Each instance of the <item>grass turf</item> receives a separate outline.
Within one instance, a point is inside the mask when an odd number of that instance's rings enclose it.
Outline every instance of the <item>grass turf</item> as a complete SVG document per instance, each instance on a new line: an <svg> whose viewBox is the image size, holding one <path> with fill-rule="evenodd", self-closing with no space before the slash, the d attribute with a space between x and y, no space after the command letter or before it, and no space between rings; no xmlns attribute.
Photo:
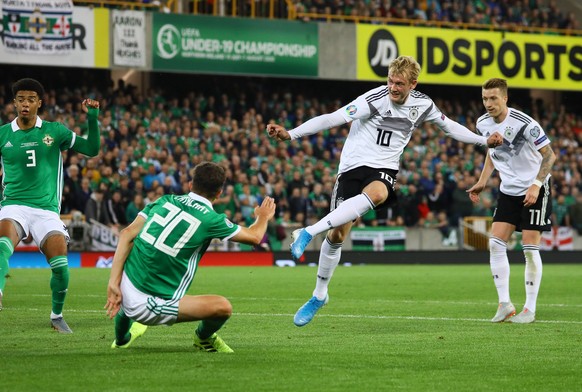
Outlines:
<svg viewBox="0 0 582 392"><path fill-rule="evenodd" d="M436 266L420 265L338 267L330 287L330 302L309 325L299 328L292 324L293 313L310 297L315 280L315 268L279 268L209 267L200 269L189 294L223 294L231 300L235 314L218 334L235 350L234 354L213 354L192 351L191 337L197 323L178 324L172 327L153 327L128 350L112 350L113 322L107 319L103 308L109 271L100 269L72 269L70 289L65 308L66 320L74 331L72 335L60 335L49 328L50 298L48 269L13 269L5 290L4 309L0 314L1 347L0 364L0 391L168 391L191 390L222 391L377 391L384 390L431 391L529 390L566 391L582 390L580 375L582 371L582 292L582 265L546 265L537 310L538 322L528 325L493 324L488 321L496 311L496 294L487 265ZM523 265L512 265L511 287L512 299L519 311L524 302Z"/></svg>

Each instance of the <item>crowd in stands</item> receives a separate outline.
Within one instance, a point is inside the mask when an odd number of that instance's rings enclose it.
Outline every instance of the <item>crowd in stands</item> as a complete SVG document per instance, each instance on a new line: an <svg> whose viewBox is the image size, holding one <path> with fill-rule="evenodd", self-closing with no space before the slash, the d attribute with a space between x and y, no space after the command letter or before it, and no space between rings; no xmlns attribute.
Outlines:
<svg viewBox="0 0 582 392"><path fill-rule="evenodd" d="M348 126L329 129L322 133L288 143L277 143L264 132L268 122L273 121L292 128L316 115L333 111L346 104L322 88L304 92L299 84L280 85L271 89L249 78L236 84L228 82L214 89L198 89L182 94L155 88L142 92L133 86L120 83L117 88L101 91L84 87L47 89L41 114L45 120L61 122L81 136L87 132L86 116L79 105L86 95L100 100L101 152L98 157L90 159L70 151L64 157L66 175L62 203L62 213L81 212L89 219L118 228L130 223L145 205L165 194L188 192L189 172L194 165L205 160L220 163L227 172L227 185L214 207L237 222L251 223L254 207L267 195L274 197L277 204L277 224L284 227L299 227L313 222L326 214L342 147L348 133ZM362 225L397 225L439 228L445 237L460 218L471 215L492 216L499 180L495 174L480 204L473 205L465 191L478 180L486 149L456 142L428 123L415 132L403 155L398 180L398 206L368 213L360 219ZM582 116L540 101L532 101L528 106L514 105L510 97L510 105L529 113L539 121L551 139L558 159L553 171L554 201L554 225L572 225L582 233ZM472 97L432 96L439 108L450 117L474 130L474 122L483 112L477 87ZM0 102L0 124L13 121L15 113L6 87Z"/></svg>
<svg viewBox="0 0 582 392"><path fill-rule="evenodd" d="M298 13L303 20L330 21L355 21L367 23L385 23L387 18L393 19L391 23L397 23L394 19L414 20L420 23L425 21L459 23L474 25L485 25L520 31L520 27L529 27L550 29L581 30L580 24L574 12L561 11L557 0L276 0L272 2L267 0L256 0L252 12L250 1L240 1L226 0L221 8L224 15L249 16L254 12L253 16L287 18L290 13L288 7L294 7L293 15ZM188 9L183 12L201 14L215 14L215 1L207 0L200 0L195 2L188 2ZM135 3L148 5L147 10L158 10L162 12L171 12L167 1L159 0L134 0ZM124 0L119 7L112 3L106 6L115 8L127 8L128 1ZM301 16L306 13L310 16Z"/></svg>
<svg viewBox="0 0 582 392"><path fill-rule="evenodd" d="M564 13L560 10L555 0L330 0L298 0L296 6L297 12L324 15L336 15L351 16L355 18L366 17L363 21L370 17L379 18L391 18L424 21L432 21L489 25L497 27L537 27L557 29L579 29L580 25L573 12Z"/></svg>

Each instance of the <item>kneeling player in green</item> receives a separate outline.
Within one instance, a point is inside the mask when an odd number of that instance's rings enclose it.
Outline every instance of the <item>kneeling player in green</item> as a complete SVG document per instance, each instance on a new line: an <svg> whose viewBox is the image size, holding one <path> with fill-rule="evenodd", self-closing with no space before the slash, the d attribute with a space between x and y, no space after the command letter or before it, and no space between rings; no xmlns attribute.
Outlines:
<svg viewBox="0 0 582 392"><path fill-rule="evenodd" d="M110 318L115 317L115 339L111 348L127 348L146 331L147 326L160 325L170 325L181 322L200 321L194 335L194 348L209 352L233 352L231 348L215 334L232 315L232 306L225 297L214 295L185 295L193 280L199 262L213 238L258 245L266 232L268 221L274 216L275 204L272 198L266 197L261 205L255 208L256 221L247 229L229 221L224 214L215 213L211 202L220 195L226 178L224 169L214 163L204 162L196 166L192 173L191 192L186 195L165 195L145 207L131 225L121 232L113 263L107 291L108 297L105 307Z"/></svg>

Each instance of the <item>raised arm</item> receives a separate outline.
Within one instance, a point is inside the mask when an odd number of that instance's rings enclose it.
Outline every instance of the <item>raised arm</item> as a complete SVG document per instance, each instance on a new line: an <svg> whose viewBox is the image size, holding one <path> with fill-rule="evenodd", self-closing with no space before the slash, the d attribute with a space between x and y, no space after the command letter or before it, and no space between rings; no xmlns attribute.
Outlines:
<svg viewBox="0 0 582 392"><path fill-rule="evenodd" d="M271 124L267 125L267 131L270 137L272 137L280 141L291 140L314 134L323 130L333 128L348 123L341 113L341 109L332 113L320 115L309 120L294 129L288 131L282 126L275 124Z"/></svg>
<svg viewBox="0 0 582 392"><path fill-rule="evenodd" d="M91 99L85 99L82 103L83 111L87 112L88 120L88 135L87 139L76 137L75 142L72 148L75 151L91 157L95 156L99 153L100 147L100 137L98 124L99 106L99 102Z"/></svg>
<svg viewBox="0 0 582 392"><path fill-rule="evenodd" d="M259 245L266 232L268 223L274 215L276 206L273 198L267 196L263 201L261 205L255 208L256 221L249 227L241 227L241 230L229 240L236 242L252 245Z"/></svg>
<svg viewBox="0 0 582 392"><path fill-rule="evenodd" d="M446 117L444 120L436 124L448 135L461 142L482 145L486 145L491 148L497 147L503 143L503 137L497 132L496 132L487 138L474 133L464 126Z"/></svg>

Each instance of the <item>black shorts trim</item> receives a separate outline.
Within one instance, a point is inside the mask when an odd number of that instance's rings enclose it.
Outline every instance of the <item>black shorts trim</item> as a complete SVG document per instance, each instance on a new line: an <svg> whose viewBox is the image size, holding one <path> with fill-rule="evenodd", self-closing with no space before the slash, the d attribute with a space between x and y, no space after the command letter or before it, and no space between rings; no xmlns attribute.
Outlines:
<svg viewBox="0 0 582 392"><path fill-rule="evenodd" d="M397 203L397 197L393 187L396 184L398 171L391 169L383 169L373 168L366 166L362 166L343 173L339 174L332 192L330 210L334 210L343 201L360 194L367 185L374 181L380 181L385 184L388 189L388 199L384 202L373 209L378 209L387 205L391 205Z"/></svg>

